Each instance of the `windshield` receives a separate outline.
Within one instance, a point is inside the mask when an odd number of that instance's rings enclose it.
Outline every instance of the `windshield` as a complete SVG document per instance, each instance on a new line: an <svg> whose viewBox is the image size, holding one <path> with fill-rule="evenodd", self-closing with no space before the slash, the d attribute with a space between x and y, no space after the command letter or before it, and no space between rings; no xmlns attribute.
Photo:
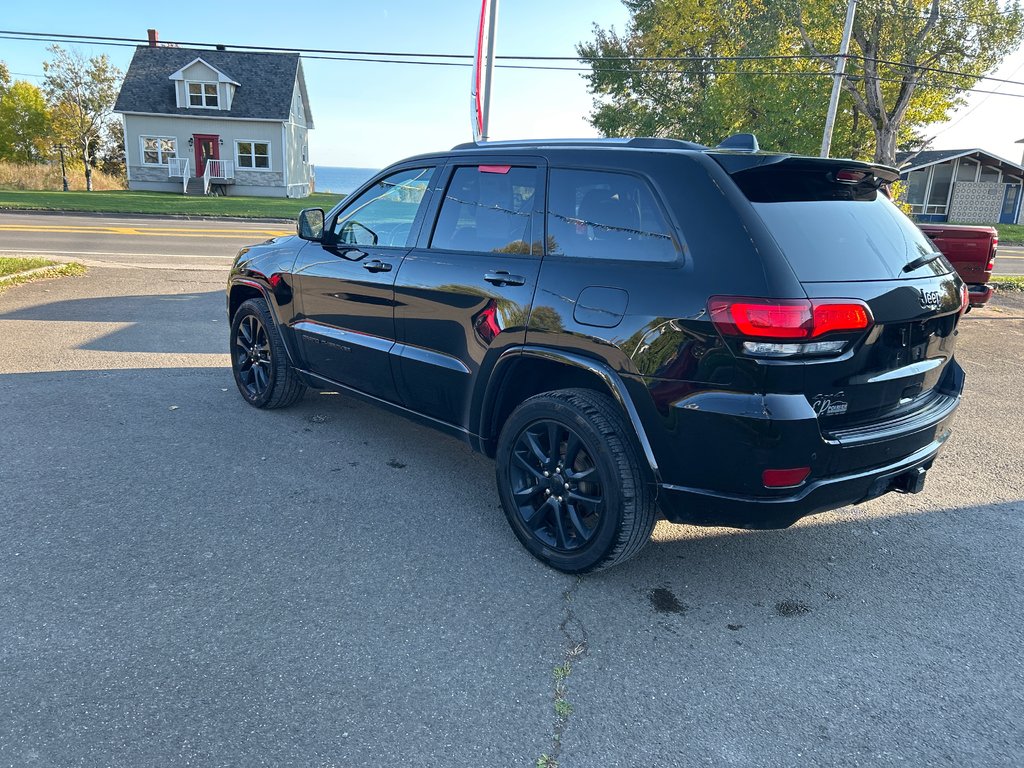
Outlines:
<svg viewBox="0 0 1024 768"><path fill-rule="evenodd" d="M906 277L945 274L952 270L944 258L935 259L907 273L902 270L910 262L938 250L911 220L880 193L870 200L823 200L751 203L767 226L801 282L829 282L897 279Z"/></svg>

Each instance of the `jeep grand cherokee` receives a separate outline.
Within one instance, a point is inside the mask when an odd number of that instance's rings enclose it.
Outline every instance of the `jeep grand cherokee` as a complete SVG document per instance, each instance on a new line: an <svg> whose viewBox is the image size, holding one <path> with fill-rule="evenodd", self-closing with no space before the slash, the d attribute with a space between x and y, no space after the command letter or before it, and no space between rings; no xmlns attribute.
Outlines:
<svg viewBox="0 0 1024 768"><path fill-rule="evenodd" d="M497 488L510 525L529 552L556 569L577 574L615 565L636 554L649 538L659 512L674 523L762 528L784 527L809 514L871 499L889 491L917 492L947 436L965 378L953 355L959 319L966 306L966 287L922 232L878 190L898 172L867 163L763 153L741 139L714 149L674 139L489 143L411 158L387 168L329 212L310 208L300 214L298 234L242 250L231 271L227 297L233 370L242 397L258 409L289 406L309 387L349 392L458 436L496 460Z"/></svg>

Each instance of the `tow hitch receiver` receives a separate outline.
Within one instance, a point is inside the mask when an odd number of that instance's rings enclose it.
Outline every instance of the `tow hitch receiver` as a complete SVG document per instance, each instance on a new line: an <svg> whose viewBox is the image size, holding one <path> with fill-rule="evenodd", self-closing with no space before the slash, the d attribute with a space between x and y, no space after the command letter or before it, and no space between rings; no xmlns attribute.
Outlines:
<svg viewBox="0 0 1024 768"><path fill-rule="evenodd" d="M891 486L892 490L903 493L918 493L922 491L924 487L927 471L924 467L918 467L899 475L893 479Z"/></svg>

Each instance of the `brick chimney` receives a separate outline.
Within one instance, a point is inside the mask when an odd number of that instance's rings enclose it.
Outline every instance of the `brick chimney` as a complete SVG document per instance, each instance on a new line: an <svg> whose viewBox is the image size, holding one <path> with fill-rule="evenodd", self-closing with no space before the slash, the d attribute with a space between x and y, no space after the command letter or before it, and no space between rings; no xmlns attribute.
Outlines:
<svg viewBox="0 0 1024 768"><path fill-rule="evenodd" d="M158 41L158 31L155 29L147 29L148 37L148 41L149 47L157 47Z"/></svg>

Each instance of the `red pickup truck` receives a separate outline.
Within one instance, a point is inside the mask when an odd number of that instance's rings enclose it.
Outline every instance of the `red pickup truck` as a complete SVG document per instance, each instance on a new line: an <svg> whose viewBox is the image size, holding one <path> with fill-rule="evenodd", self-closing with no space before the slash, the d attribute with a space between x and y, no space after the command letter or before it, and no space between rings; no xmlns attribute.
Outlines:
<svg viewBox="0 0 1024 768"><path fill-rule="evenodd" d="M980 307L988 302L992 294L992 288L987 285L993 271L998 241L998 234L995 228L988 226L971 226L934 223L923 223L918 226L935 244L951 263L961 277L968 285L970 307Z"/></svg>

